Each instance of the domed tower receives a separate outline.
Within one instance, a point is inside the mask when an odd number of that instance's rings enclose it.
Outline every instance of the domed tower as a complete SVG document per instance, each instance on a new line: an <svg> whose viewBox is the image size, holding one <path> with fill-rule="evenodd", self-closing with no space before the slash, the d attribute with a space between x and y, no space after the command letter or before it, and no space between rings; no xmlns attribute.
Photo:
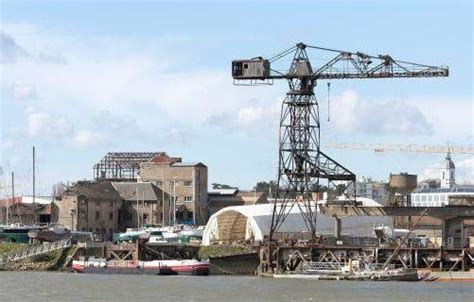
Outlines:
<svg viewBox="0 0 474 302"><path fill-rule="evenodd" d="M441 171L441 188L452 188L455 183L455 167L454 163L451 159L451 157L450 152L448 152L444 161Z"/></svg>

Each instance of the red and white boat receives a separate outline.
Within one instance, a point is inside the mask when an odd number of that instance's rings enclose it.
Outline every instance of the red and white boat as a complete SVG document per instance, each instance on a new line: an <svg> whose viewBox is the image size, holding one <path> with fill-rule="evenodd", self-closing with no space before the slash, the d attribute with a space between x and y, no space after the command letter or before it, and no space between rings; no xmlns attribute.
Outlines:
<svg viewBox="0 0 474 302"><path fill-rule="evenodd" d="M124 260L107 260L100 258L90 258L86 260L82 258L78 260L73 260L72 267L72 272L83 273L119 274L140 274L163 275L209 275L210 262L206 260L160 260L146 261Z"/></svg>

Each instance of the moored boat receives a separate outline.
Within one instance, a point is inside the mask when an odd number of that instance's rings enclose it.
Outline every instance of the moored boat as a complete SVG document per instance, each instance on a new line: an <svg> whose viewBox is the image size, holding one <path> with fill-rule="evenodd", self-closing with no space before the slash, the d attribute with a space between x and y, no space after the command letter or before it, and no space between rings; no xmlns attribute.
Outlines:
<svg viewBox="0 0 474 302"><path fill-rule="evenodd" d="M107 260L100 258L94 258L86 260L83 258L72 262L72 271L79 273L93 273L116 274L139 274L162 275L208 275L210 265L209 261L203 260L188 259L184 260L160 260L146 261L124 260Z"/></svg>

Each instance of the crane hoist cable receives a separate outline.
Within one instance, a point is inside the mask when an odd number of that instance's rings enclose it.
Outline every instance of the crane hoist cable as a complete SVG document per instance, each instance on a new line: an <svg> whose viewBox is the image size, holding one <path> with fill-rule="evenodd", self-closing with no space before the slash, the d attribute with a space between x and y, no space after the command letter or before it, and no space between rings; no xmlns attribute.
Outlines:
<svg viewBox="0 0 474 302"><path fill-rule="evenodd" d="M329 82L327 82L327 107L328 111L327 122L330 122L330 89L331 83Z"/></svg>

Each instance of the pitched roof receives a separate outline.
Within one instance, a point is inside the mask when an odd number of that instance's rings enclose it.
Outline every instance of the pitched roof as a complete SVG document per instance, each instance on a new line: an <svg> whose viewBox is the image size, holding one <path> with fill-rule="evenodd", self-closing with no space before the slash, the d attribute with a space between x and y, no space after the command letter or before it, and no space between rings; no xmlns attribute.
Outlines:
<svg viewBox="0 0 474 302"><path fill-rule="evenodd" d="M183 167L200 166L207 167L206 165L200 162L176 162L172 164L172 166L177 167Z"/></svg>
<svg viewBox="0 0 474 302"><path fill-rule="evenodd" d="M80 181L75 184L67 189L64 193L64 195L77 195L93 199L121 199L121 197L114 187L112 186L111 182L102 181L100 182L84 181Z"/></svg>
<svg viewBox="0 0 474 302"><path fill-rule="evenodd" d="M137 192L138 194L138 199L141 200L153 201L157 201L162 199L162 194L163 194L162 190L157 187L151 183L147 182L140 183L130 182L113 182L112 185L117 191L123 200L130 201L137 201Z"/></svg>

